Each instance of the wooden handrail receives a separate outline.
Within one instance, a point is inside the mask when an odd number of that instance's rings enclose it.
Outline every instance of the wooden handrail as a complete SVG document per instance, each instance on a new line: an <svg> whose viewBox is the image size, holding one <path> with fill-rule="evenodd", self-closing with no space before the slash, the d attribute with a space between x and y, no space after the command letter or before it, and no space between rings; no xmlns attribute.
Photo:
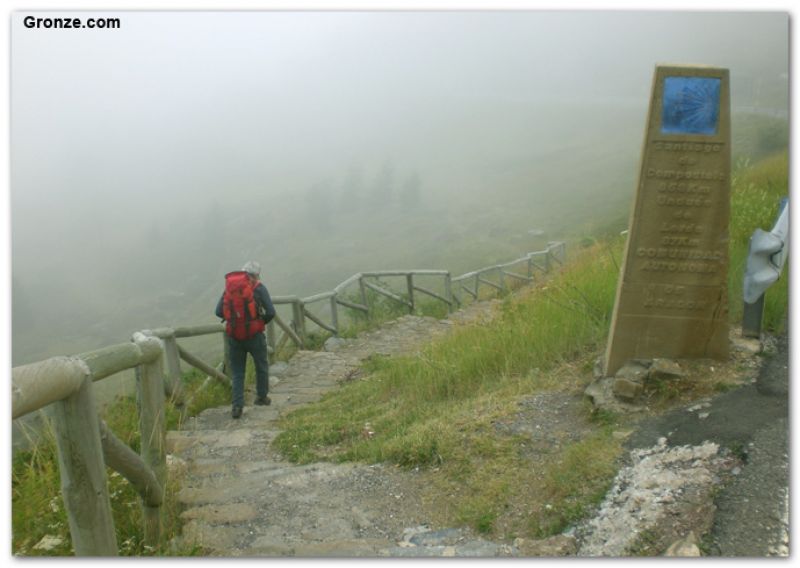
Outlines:
<svg viewBox="0 0 800 568"><path fill-rule="evenodd" d="M91 372L85 362L78 357L54 357L43 361L27 365L19 366L12 369L12 419L16 419L58 401L65 399L77 392L82 387L85 380L91 376Z"/></svg>

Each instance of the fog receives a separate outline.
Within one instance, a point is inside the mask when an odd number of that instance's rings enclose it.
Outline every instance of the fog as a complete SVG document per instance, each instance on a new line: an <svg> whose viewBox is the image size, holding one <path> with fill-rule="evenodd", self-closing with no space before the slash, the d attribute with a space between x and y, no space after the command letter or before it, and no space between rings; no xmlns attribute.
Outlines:
<svg viewBox="0 0 800 568"><path fill-rule="evenodd" d="M531 230L543 230L545 240L623 228L633 190L653 70L657 63L705 64L730 68L734 109L784 117L788 109L788 15L779 13L523 12L111 12L35 13L36 17L119 17L121 29L28 29L22 12L11 17L11 174L13 361L15 365L57 354L70 354L126 340L143 327L211 323L225 273L252 259L260 261L272 295L307 294L328 290L355 272L391 268L447 268L457 273L517 257L539 245ZM744 140L733 150L745 154L755 146Z"/></svg>

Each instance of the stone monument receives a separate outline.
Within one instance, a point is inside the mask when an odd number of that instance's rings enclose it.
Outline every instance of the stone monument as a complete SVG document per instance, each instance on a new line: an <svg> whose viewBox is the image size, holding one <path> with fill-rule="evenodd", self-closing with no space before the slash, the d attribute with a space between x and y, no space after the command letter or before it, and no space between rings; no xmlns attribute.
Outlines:
<svg viewBox="0 0 800 568"><path fill-rule="evenodd" d="M604 375L611 376L630 359L676 358L728 358L728 319L727 292L730 197L730 121L729 74L727 69L698 66L656 66L637 190L631 214L628 235L605 357Z"/></svg>

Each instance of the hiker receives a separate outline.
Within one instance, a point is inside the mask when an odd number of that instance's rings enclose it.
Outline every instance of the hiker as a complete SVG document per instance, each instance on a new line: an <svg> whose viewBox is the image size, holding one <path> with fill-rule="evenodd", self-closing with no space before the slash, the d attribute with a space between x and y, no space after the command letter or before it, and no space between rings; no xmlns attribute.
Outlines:
<svg viewBox="0 0 800 568"><path fill-rule="evenodd" d="M275 317L276 312L267 289L260 279L261 266L258 262L248 261L240 271L231 272L225 276L226 282L225 290L216 307L216 315L226 322L226 332L229 349L229 356L232 373L232 418L237 419L241 417L244 404L244 389L247 352L252 356L256 371L256 392L255 405L269 405L271 401L268 395L268 363L266 337L264 331L265 325Z"/></svg>

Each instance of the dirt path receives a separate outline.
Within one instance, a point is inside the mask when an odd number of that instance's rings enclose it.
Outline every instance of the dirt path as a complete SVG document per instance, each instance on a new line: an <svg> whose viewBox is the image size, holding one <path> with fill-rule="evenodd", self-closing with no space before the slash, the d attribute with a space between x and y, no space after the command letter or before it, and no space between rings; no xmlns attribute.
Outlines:
<svg viewBox="0 0 800 568"><path fill-rule="evenodd" d="M241 420L231 420L229 407L205 410L182 431L167 435L172 473L184 476L178 500L184 505L185 528L176 545L197 544L208 556L395 557L461 557L661 554L670 543L693 533L708 535L704 542L689 542L692 551L725 556L787 555L788 551L788 459L786 441L788 426L788 346L785 341L758 374L755 356L729 363L730 367L751 365L753 382L707 400L690 402L664 414L642 416L625 444L630 453L611 491L594 516L566 533L543 541L491 542L460 528L433 529L431 504L423 499L425 474L384 465L316 463L297 467L269 448L277 433L277 417L298 405L313 402L355 373L364 359L376 353L387 355L410 353L461 324L492 317L497 301L476 303L444 320L405 316L355 340L331 341L326 352L299 352L278 376L271 378L271 407L247 406ZM583 395L571 391L540 393L520 401L518 416L497 428L530 437L526 450L533 459L592 431L582 412Z"/></svg>
<svg viewBox="0 0 800 568"><path fill-rule="evenodd" d="M182 517L187 521L178 543L182 546L198 545L208 556L395 556L414 555L439 556L492 556L512 553L508 546L477 539L460 529L433 531L420 498L420 484L415 473L381 465L315 463L303 466L292 465L269 448L277 433L277 417L298 405L312 402L353 374L364 359L376 353L387 355L412 352L459 325L491 317L498 301L478 302L444 320L406 315L354 340L338 340L329 344L330 351L313 352L302 351L295 355L278 377L271 378L271 407L247 406L241 419L232 421L228 406L204 411L183 430L168 433L167 448L172 473L183 477L178 498L185 508Z"/></svg>

